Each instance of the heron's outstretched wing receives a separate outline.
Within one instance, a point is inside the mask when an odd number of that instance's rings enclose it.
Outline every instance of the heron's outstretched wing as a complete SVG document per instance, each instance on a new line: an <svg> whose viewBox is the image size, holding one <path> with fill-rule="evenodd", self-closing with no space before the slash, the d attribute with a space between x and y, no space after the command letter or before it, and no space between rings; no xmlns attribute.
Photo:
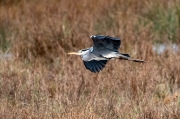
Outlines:
<svg viewBox="0 0 180 119"><path fill-rule="evenodd" d="M93 49L99 50L108 49L112 51L118 51L119 48L121 44L121 42L119 38L112 37L108 36L98 35L94 35L90 37L93 41L94 43Z"/></svg>
<svg viewBox="0 0 180 119"><path fill-rule="evenodd" d="M83 61L86 68L90 70L92 72L98 72L104 68L107 62L107 60L103 60L95 61L97 60L93 60L89 61Z"/></svg>

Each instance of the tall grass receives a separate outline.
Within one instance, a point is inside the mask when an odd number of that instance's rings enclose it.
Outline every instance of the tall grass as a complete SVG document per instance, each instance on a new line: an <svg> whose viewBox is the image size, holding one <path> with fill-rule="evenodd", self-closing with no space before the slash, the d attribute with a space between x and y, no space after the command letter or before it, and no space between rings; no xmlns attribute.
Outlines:
<svg viewBox="0 0 180 119"><path fill-rule="evenodd" d="M0 31L0 51L5 52L7 51L9 47L9 43L7 39L6 38L7 33L4 28L1 28Z"/></svg>
<svg viewBox="0 0 180 119"><path fill-rule="evenodd" d="M83 0L76 1L72 0L38 0L40 1L33 0L29 1L23 0L14 1L8 0L8 2L0 1L0 27L5 31L0 31L1 41L9 43L10 52L13 54L14 58L8 60L0 59L0 117L3 118L81 118L114 118L137 119L146 118L144 119L180 118L180 112L179 108L180 102L179 98L180 70L180 57L179 52L175 53L169 50L160 55L158 55L152 51L153 43L160 42L172 43L171 42L179 43L179 0L165 2L162 0L141 1L135 0L112 0L108 2L101 0L98 1L94 0L89 1ZM74 56L68 56L66 52L73 51L92 46L92 42L88 36L98 34L121 37L122 44L119 52L128 53L135 58L141 58L146 60L146 64L139 64L131 62L118 60L109 61L105 68L99 73L92 73L86 70L80 57Z"/></svg>
<svg viewBox="0 0 180 119"><path fill-rule="evenodd" d="M152 29L156 35L155 36L154 41L157 42L169 42L167 41L173 42L177 42L178 40L178 36L177 36L179 29L179 9L180 5L178 3L176 6L175 2L173 6L168 6L156 5L151 7L144 15L147 20L152 23ZM142 19L143 21L145 20L143 19Z"/></svg>

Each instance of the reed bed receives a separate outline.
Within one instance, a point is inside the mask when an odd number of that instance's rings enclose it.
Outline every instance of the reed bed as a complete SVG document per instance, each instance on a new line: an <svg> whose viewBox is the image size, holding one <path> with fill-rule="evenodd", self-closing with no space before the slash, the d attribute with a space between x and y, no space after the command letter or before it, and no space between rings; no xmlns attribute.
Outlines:
<svg viewBox="0 0 180 119"><path fill-rule="evenodd" d="M169 1L159 0L149 0L143 1L133 0L113 0L106 2L102 0L81 0L77 1L71 0L33 0L29 1L25 0L0 0L0 53L11 53L13 57L9 59L0 58L0 118L16 118L71 118L75 119L86 118L102 119L106 118L111 119L176 119L180 118L180 100L179 96L180 92L180 53L168 50L161 54L158 54L152 50L154 44L159 43L163 43L170 44L175 43L179 46L180 14L180 0ZM71 51L77 51L84 48L89 47L93 44L89 37L97 34L114 36L121 38L121 45L120 52L125 53L129 53L132 57L146 60L146 64L142 64L115 59L108 62L105 68L99 73L92 73L88 70L86 70L80 57L66 55Z"/></svg>

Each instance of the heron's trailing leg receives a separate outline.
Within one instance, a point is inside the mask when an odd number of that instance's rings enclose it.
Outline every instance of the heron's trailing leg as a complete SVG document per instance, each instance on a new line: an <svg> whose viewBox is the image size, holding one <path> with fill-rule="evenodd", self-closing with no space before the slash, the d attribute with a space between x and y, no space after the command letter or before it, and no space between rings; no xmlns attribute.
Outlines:
<svg viewBox="0 0 180 119"><path fill-rule="evenodd" d="M146 61L138 59L134 59L130 58L130 55L128 54L120 54L119 59L127 60L131 61L136 62L146 63L144 62Z"/></svg>
<svg viewBox="0 0 180 119"><path fill-rule="evenodd" d="M144 60L136 59L127 59L134 62L146 63L145 62Z"/></svg>

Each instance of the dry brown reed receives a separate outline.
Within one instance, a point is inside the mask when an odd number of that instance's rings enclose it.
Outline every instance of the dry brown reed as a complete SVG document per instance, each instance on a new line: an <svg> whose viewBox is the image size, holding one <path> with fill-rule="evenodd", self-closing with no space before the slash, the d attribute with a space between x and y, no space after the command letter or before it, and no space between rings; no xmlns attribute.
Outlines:
<svg viewBox="0 0 180 119"><path fill-rule="evenodd" d="M179 52L168 51L159 55L153 52L152 47L154 42L159 41L169 43L175 42L179 44L179 25L177 27L160 32L155 28L160 28L162 23L152 19L156 18L156 14L166 13L164 18L166 22L167 9L180 8L179 4L179 0L168 1L160 0L149 0L143 1L133 0L113 0L106 2L103 0L80 0L76 1L72 0L33 0L29 1L25 0L8 0L6 1L0 0L0 33L1 39L11 44L8 50L14 57L8 60L0 58L0 118L16 118L71 118L75 119L84 118L105 119L103 118L114 119L118 118L123 119L176 119L180 118L179 96L180 78L180 57ZM139 64L131 62L117 60L109 61L106 67L99 73L92 73L85 69L80 57L74 56L68 56L66 52L73 51L92 46L92 42L88 36L98 34L120 37L122 41L121 52L131 54L132 57L146 60L146 64ZM172 25L178 21L179 12ZM159 8L156 12L152 10ZM172 35L175 37L168 38ZM163 25L162 28L167 28Z"/></svg>

